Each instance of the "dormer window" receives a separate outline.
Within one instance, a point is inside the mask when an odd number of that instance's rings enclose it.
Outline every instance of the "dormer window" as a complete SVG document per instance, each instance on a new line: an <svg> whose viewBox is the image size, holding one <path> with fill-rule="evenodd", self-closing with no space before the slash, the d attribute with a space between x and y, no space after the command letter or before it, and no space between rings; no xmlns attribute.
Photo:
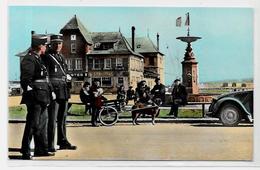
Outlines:
<svg viewBox="0 0 260 170"><path fill-rule="evenodd" d="M94 44L94 49L99 50L104 50L113 49L114 47L114 43L108 42L100 42L102 43L98 42Z"/></svg>
<svg viewBox="0 0 260 170"><path fill-rule="evenodd" d="M71 40L74 41L76 40L76 35L74 34L72 35L71 36Z"/></svg>
<svg viewBox="0 0 260 170"><path fill-rule="evenodd" d="M114 45L115 44L110 42L106 42L101 44L101 49L104 50L113 49Z"/></svg>
<svg viewBox="0 0 260 170"><path fill-rule="evenodd" d="M99 49L101 44L101 43L98 42L94 44L94 49Z"/></svg>

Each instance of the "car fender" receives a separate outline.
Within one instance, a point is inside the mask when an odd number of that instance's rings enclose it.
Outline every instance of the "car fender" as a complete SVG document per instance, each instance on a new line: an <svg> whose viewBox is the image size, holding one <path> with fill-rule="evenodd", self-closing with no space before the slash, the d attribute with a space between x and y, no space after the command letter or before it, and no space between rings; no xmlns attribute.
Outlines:
<svg viewBox="0 0 260 170"><path fill-rule="evenodd" d="M247 110L241 102L237 99L230 97L226 97L222 99L220 99L218 100L215 105L214 110L215 113L220 114L218 113L222 105L223 104L227 102L232 102L236 103L239 107L245 114L245 115L249 115L252 116L250 112L247 111Z"/></svg>

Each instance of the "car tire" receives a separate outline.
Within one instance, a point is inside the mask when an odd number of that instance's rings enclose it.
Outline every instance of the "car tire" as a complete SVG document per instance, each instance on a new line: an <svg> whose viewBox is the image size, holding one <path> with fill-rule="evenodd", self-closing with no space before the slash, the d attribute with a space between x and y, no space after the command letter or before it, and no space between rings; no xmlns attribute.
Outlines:
<svg viewBox="0 0 260 170"><path fill-rule="evenodd" d="M221 122L224 126L237 126L239 123L241 119L241 110L236 106L232 104L225 104L224 106L223 104L223 108L222 106L219 113L219 118Z"/></svg>

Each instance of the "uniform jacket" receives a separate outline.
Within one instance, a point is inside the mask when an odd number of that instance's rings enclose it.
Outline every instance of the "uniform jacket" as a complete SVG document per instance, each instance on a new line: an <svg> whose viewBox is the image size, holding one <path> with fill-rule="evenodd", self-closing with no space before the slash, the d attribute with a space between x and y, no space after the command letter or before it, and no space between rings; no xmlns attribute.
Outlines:
<svg viewBox="0 0 260 170"><path fill-rule="evenodd" d="M68 100L66 99L70 98L70 91L67 85L66 79L67 71L67 66L65 62L64 58L62 55L50 50L46 55L44 59L44 62L49 73L50 81L54 89L55 94L57 99ZM62 80L64 81L58 80L53 80L52 78L64 79ZM55 59L52 58L54 57Z"/></svg>
<svg viewBox="0 0 260 170"><path fill-rule="evenodd" d="M34 103L49 104L51 99L51 92L53 89L50 83L44 82L34 82L37 80L42 80L47 78L48 77L48 73L46 68L40 56L33 52L29 52L24 58L21 62L21 73L20 80L21 86L23 90L22 100L21 103L24 104Z"/></svg>

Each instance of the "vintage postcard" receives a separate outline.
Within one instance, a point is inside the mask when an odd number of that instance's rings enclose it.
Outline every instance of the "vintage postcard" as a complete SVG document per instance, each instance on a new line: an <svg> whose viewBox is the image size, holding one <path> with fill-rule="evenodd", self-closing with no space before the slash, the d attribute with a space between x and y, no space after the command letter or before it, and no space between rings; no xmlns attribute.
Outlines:
<svg viewBox="0 0 260 170"><path fill-rule="evenodd" d="M8 9L8 116L8 158L10 162L18 160L43 161L67 160L74 161L155 161L254 161L254 90L255 86L254 75L254 9L249 7L212 7L120 6L50 6L10 5Z"/></svg>

